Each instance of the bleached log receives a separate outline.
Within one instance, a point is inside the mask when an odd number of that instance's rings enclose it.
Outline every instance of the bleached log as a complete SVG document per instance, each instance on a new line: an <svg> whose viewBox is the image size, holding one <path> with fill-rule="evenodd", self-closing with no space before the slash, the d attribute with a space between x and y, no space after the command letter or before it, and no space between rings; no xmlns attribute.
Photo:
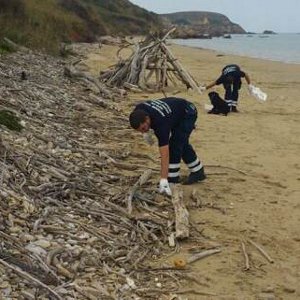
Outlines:
<svg viewBox="0 0 300 300"><path fill-rule="evenodd" d="M150 169L148 169L140 176L138 180L134 185L131 190L130 189L129 195L127 199L127 209L129 214L133 213L132 212L132 201L136 192L140 186L141 186L147 182L151 176L152 174L152 170Z"/></svg>
<svg viewBox="0 0 300 300"><path fill-rule="evenodd" d="M191 87L201 94L203 94L202 93L199 87L192 77L191 76L183 67L164 43L161 43L161 47L166 55L173 66L178 72L179 75L185 83L186 83Z"/></svg>
<svg viewBox="0 0 300 300"><path fill-rule="evenodd" d="M132 92L138 92L136 93L141 92L143 91L139 88L139 86L126 82L123 84L123 87L131 91Z"/></svg>
<svg viewBox="0 0 300 300"><path fill-rule="evenodd" d="M175 215L175 227L176 231L175 236L179 239L183 239L189 237L189 214L184 204L183 197L183 191L181 190L175 185L172 190L172 202L174 207Z"/></svg>
<svg viewBox="0 0 300 300"><path fill-rule="evenodd" d="M146 84L147 83L154 73L155 72L155 68L154 68L153 69L152 68L146 77L145 80Z"/></svg>
<svg viewBox="0 0 300 300"><path fill-rule="evenodd" d="M167 61L166 57L165 57L162 63L162 81L161 85L163 89L167 84L166 85L167 79Z"/></svg>
<svg viewBox="0 0 300 300"><path fill-rule="evenodd" d="M264 257L271 263L274 263L274 261L268 254L261 246L257 244L253 241L250 238L249 241Z"/></svg>
<svg viewBox="0 0 300 300"><path fill-rule="evenodd" d="M94 78L89 74L76 70L74 66L72 65L65 67L64 72L65 76L72 78L76 78L83 79L87 80L87 81L92 83L98 88L100 93L104 95L103 96L108 98L112 100L113 96L112 94L105 85L95 78Z"/></svg>
<svg viewBox="0 0 300 300"><path fill-rule="evenodd" d="M138 85L143 89L147 89L146 84L146 80L145 76L146 72L146 68L148 63L148 57L146 54L141 64L141 69L139 77Z"/></svg>
<svg viewBox="0 0 300 300"><path fill-rule="evenodd" d="M37 285L45 289L49 292L57 299L62 300L63 298L56 292L47 285L42 282L38 279L34 277L30 274L24 271L19 267L8 263L4 260L0 259L0 263L11 270L24 278L30 282L32 282L36 285Z"/></svg>
<svg viewBox="0 0 300 300"><path fill-rule="evenodd" d="M187 263L192 263L196 261L204 258L221 252L221 250L219 249L212 249L210 250L206 250L202 252L196 254L189 258L188 257Z"/></svg>
<svg viewBox="0 0 300 300"><path fill-rule="evenodd" d="M249 257L247 253L245 243L243 242L241 242L242 248L243 253L245 261L245 268L244 270L246 271L250 269L249 261Z"/></svg>
<svg viewBox="0 0 300 300"><path fill-rule="evenodd" d="M136 50L131 61L130 68L130 73L127 82L135 84L138 82L137 78L138 78L140 70L139 66L140 62L140 48L138 44L136 46Z"/></svg>
<svg viewBox="0 0 300 300"><path fill-rule="evenodd" d="M170 29L161 40L161 41L165 41L169 36L171 34L176 30L176 27L174 27Z"/></svg>

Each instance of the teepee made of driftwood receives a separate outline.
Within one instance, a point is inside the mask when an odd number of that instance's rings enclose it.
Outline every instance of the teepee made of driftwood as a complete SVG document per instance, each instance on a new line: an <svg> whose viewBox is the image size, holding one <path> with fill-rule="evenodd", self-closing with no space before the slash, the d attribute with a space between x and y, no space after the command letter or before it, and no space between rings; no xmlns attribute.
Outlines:
<svg viewBox="0 0 300 300"><path fill-rule="evenodd" d="M100 80L110 86L115 86L130 89L139 89L149 91L161 91L172 84L176 87L180 81L182 83L188 88L192 88L201 94L201 92L198 85L192 76L184 68L171 52L166 43L166 38L176 29L174 28L161 38L152 36L147 38L143 41L134 44L134 50L131 56L125 60L121 58L118 63L108 70L101 72L100 76ZM123 49L121 48L119 52Z"/></svg>

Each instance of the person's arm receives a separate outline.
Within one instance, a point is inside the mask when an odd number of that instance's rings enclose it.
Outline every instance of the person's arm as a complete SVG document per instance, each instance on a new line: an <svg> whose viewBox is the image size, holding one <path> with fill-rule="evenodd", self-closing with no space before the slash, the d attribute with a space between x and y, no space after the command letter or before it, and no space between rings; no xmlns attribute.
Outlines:
<svg viewBox="0 0 300 300"><path fill-rule="evenodd" d="M251 83L251 81L249 76L246 72L245 74L245 79L248 85L252 84Z"/></svg>
<svg viewBox="0 0 300 300"><path fill-rule="evenodd" d="M169 164L169 145L164 145L166 146L159 147L160 154L161 158L161 177L162 179L166 179L168 178Z"/></svg>
<svg viewBox="0 0 300 300"><path fill-rule="evenodd" d="M205 86L206 90L207 90L215 86L216 85L216 81L213 82Z"/></svg>
<svg viewBox="0 0 300 300"><path fill-rule="evenodd" d="M161 157L161 177L159 187L159 192L163 194L165 194L169 196L172 196L172 192L168 182L168 178L169 160L169 145L164 145L166 146L161 146L159 149Z"/></svg>

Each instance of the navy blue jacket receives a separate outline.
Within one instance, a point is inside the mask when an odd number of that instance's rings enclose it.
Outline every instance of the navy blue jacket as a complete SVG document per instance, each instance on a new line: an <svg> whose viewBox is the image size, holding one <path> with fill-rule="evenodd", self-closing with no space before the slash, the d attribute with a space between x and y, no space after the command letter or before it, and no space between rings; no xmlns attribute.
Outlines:
<svg viewBox="0 0 300 300"><path fill-rule="evenodd" d="M245 77L245 73L242 71L238 65L232 64L233 65L228 65L223 68L221 76L217 79L216 84L218 85L226 83L230 77L236 81L240 81L241 79L241 78Z"/></svg>
<svg viewBox="0 0 300 300"><path fill-rule="evenodd" d="M187 105L190 103L184 99L172 97L162 99L146 101L137 105L135 109L141 109L148 113L151 121L151 127L158 139L159 145L161 147L169 144L169 140L172 129L176 128L180 122L185 117Z"/></svg>

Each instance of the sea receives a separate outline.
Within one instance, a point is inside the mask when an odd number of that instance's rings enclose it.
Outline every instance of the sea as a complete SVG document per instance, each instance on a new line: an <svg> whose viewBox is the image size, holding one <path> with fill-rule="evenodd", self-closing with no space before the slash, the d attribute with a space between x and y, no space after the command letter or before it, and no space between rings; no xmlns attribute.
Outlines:
<svg viewBox="0 0 300 300"><path fill-rule="evenodd" d="M217 37L210 39L171 39L172 42L180 45L215 50L223 54L230 54L263 59L288 63L293 63L300 64L300 33L282 33L278 34L232 34L231 38Z"/></svg>

